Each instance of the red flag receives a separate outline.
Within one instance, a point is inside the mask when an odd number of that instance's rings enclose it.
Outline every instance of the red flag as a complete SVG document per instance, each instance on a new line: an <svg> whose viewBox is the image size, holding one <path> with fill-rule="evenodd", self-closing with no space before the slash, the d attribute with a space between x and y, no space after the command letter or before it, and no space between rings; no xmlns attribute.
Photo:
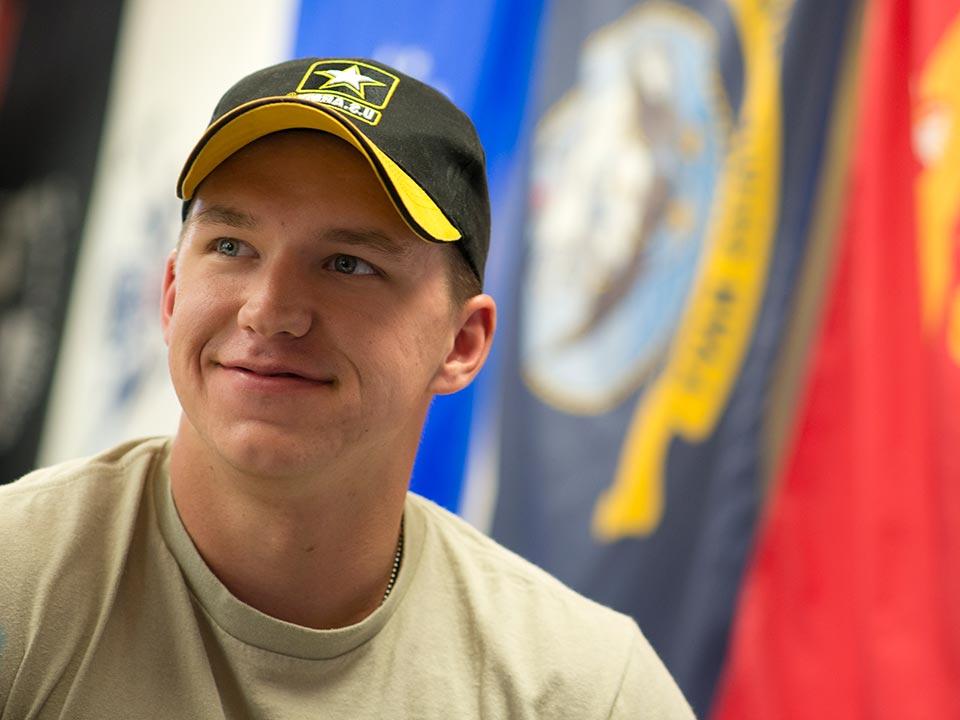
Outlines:
<svg viewBox="0 0 960 720"><path fill-rule="evenodd" d="M837 240L835 264L814 341L793 434L742 591L725 672L713 711L718 720L814 718L862 719L960 718L960 288L960 0L874 0L866 9L856 131L844 215Z"/></svg>

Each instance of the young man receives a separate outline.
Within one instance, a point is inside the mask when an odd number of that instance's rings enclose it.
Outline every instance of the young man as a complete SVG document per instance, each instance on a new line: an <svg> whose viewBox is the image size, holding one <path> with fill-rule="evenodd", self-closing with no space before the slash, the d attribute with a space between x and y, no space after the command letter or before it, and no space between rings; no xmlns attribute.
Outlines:
<svg viewBox="0 0 960 720"><path fill-rule="evenodd" d="M489 352L495 325L495 302L480 291L490 230L482 151L470 122L444 96L390 68L370 61L309 59L280 64L243 79L225 95L180 177L185 219L178 247L168 259L162 297L162 322L171 375L184 412L175 437L131 442L97 457L42 470L0 490L0 718L140 718L451 717L690 718L692 712L632 620L591 603L434 505L406 492L418 442L432 396L457 391L472 381Z"/></svg>

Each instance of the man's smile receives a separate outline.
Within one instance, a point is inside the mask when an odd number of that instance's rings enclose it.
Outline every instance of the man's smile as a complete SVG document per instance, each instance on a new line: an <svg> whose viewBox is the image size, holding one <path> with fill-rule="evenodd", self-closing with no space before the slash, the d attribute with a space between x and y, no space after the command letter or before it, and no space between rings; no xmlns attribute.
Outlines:
<svg viewBox="0 0 960 720"><path fill-rule="evenodd" d="M334 384L333 376L325 376L314 370L289 363L267 362L246 359L217 362L215 366L225 370L233 380L254 388L279 390L289 387L314 387Z"/></svg>

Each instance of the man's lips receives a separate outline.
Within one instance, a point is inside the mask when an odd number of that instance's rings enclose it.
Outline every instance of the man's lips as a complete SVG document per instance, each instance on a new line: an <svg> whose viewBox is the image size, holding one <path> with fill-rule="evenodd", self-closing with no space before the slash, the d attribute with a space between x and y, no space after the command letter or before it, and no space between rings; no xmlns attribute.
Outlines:
<svg viewBox="0 0 960 720"><path fill-rule="evenodd" d="M303 381L313 383L327 384L334 380L330 377L325 377L312 370L283 363L266 363L243 360L241 361L227 361L216 363L223 368L229 371L248 376L252 379L283 379Z"/></svg>

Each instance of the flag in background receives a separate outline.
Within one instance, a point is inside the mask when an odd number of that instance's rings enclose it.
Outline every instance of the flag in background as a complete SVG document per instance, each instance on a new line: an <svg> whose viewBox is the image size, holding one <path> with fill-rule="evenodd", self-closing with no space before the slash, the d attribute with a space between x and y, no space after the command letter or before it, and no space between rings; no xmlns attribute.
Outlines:
<svg viewBox="0 0 960 720"><path fill-rule="evenodd" d="M866 7L856 141L842 226L836 240L837 263L810 358L809 369L792 439L742 595L726 675L715 716L723 720L762 718L960 718L960 430L960 226L960 3L955 0L877 0Z"/></svg>
<svg viewBox="0 0 960 720"><path fill-rule="evenodd" d="M851 25L851 3L815 0L606 3L601 6L556 0L551 6L538 82L547 90L539 106L532 146L528 210L523 231L527 253L516 291L516 319L498 342L506 344L499 484L493 535L590 597L635 616L700 716L707 714L726 649L727 633L762 494L764 424L773 369L810 232L839 64Z"/></svg>
<svg viewBox="0 0 960 720"><path fill-rule="evenodd" d="M11 481L34 466L38 445L76 263L105 112L111 65L122 0L104 0L93 13L81 0L39 1L0 0L0 482Z"/></svg>

